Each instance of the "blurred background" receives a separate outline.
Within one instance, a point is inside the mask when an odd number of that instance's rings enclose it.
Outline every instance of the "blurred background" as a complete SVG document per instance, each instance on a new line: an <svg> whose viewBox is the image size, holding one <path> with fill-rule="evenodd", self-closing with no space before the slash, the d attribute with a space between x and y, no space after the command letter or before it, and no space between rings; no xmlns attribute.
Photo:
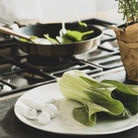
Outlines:
<svg viewBox="0 0 138 138"><path fill-rule="evenodd" d="M27 20L43 22L56 22L64 20L66 21L73 20L89 18L95 17L100 18L106 19L110 21L116 22L118 21L117 4L115 0L0 0L0 18L3 18L11 22L18 21L22 21Z"/></svg>

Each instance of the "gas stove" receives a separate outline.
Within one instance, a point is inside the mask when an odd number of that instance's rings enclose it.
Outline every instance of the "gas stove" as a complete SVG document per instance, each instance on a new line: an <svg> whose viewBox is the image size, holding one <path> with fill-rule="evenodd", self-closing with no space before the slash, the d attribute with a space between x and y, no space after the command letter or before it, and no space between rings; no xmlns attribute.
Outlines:
<svg viewBox="0 0 138 138"><path fill-rule="evenodd" d="M125 75L125 71L121 61L119 50L118 46L116 41L114 32L106 26L113 24L111 23L96 19L91 19L89 20L85 20L86 23L90 23L102 29L103 31L102 44L98 46L98 48L94 51L85 53L71 57L67 58L56 58L38 57L36 58L25 53L18 49L18 47L15 40L11 38L3 37L1 37L0 42L0 97L20 92L27 90L46 84L53 82L55 82L57 78L62 76L63 73L69 70L79 70L86 73L92 77L93 77L100 80L104 77L105 79L109 77L109 79L116 79L120 81L125 82L126 80ZM105 39L109 39L109 41L104 42ZM115 74L118 73L118 75Z"/></svg>

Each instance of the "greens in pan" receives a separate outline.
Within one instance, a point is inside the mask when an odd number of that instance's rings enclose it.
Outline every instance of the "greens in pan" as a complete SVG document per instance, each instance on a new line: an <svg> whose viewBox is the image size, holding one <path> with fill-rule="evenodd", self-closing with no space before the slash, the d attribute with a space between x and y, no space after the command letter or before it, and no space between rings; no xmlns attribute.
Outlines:
<svg viewBox="0 0 138 138"><path fill-rule="evenodd" d="M97 81L86 74L80 71L76 70L72 70L72 71L65 72L61 78L57 80L60 89L63 96L67 98L75 101L81 103L81 106L73 109L73 115L74 119L87 126L94 126L96 122L97 117L100 113L104 113L106 116L106 114L111 117L130 117L138 112L137 102L138 98L138 86L136 85L131 85L123 84L117 81L113 80L104 80L100 82Z"/></svg>
<svg viewBox="0 0 138 138"><path fill-rule="evenodd" d="M21 38L20 39L21 41L26 42L40 44L63 44L75 42L79 42L83 40L86 40L88 35L94 32L93 30L87 31L88 30L87 26L88 25L79 21L79 23L78 21L79 25L80 31L74 30L68 30L65 28L65 24L63 23L62 22L62 27L60 31L59 32L59 36L56 36L56 38L49 37L51 36L48 34L44 34L44 38L40 38L36 36L31 36L32 40L32 41Z"/></svg>

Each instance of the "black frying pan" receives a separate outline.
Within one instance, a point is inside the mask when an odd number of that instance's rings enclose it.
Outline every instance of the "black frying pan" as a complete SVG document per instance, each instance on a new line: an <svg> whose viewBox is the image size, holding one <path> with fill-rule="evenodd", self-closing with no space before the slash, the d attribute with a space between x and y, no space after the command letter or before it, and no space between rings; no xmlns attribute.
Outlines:
<svg viewBox="0 0 138 138"><path fill-rule="evenodd" d="M103 32L98 28L91 25L92 23L93 25L93 19L91 20L85 20L82 22L88 23L88 30L94 30L94 33L90 34L87 40L79 42L75 42L70 44L52 45L46 45L30 43L20 41L18 37L15 37L16 40L20 49L29 54L34 56L38 56L57 57L66 57L84 53L87 52L93 51L97 48L100 43ZM33 25L22 27L19 29L21 33L29 35L34 35L39 37L43 37L43 35L48 33L52 37L59 35L59 32L62 27L62 24L60 23L54 23L50 24L41 24ZM66 29L73 30L78 30L79 32L79 27L78 22L73 22L75 23L66 23L65 25ZM7 21L6 20L6 23L4 19L4 24L9 25ZM109 25L108 21L107 23L104 22L104 24L105 24ZM102 25L103 25L103 21L101 19L100 23L102 21ZM3 19L0 18L0 21L3 21ZM106 40L104 41L109 41L107 40ZM95 23L95 18L94 21ZM97 24L97 19L96 22Z"/></svg>
<svg viewBox="0 0 138 138"><path fill-rule="evenodd" d="M67 44L53 45L39 44L29 43L21 41L20 41L18 37L14 37L17 41L19 48L23 51L31 55L35 56L39 56L56 57L65 57L72 56L78 54L82 54L82 53L95 50L100 43L100 39L102 35L102 31L99 29L90 25L88 25L88 30L95 30L93 31L95 32L88 36L88 39L80 42L75 42ZM26 34L30 36L35 35L33 36L43 37L43 35L48 33L53 38L59 35L59 32L62 27L62 24L60 23L54 23L50 24L43 24L33 25L22 27L20 28L20 32L24 34ZM78 23L66 23L65 25L66 29L73 30L78 30L79 32L79 27Z"/></svg>

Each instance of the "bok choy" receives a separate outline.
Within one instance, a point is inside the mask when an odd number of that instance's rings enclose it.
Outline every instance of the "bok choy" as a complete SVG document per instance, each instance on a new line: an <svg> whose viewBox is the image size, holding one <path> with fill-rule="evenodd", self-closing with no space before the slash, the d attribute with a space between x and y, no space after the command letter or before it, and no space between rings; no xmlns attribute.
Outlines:
<svg viewBox="0 0 138 138"><path fill-rule="evenodd" d="M138 93L133 92L132 85L131 88L126 85L122 85L124 84L117 82L117 84L109 80L100 82L97 81L86 74L80 71L76 70L70 70L72 71L65 72L62 77L57 80L60 90L64 97L75 101L81 103L81 106L73 109L73 115L74 119L87 126L94 126L96 122L97 114L100 112L104 112L112 116L121 117L128 117L137 113L136 104L136 100L138 97ZM121 98L119 96L128 98L129 103ZM134 99L133 104L132 106L131 102L131 98ZM137 87L138 89L138 86L135 86L135 91ZM127 89L128 91L125 90ZM130 100L129 98L130 95Z"/></svg>

